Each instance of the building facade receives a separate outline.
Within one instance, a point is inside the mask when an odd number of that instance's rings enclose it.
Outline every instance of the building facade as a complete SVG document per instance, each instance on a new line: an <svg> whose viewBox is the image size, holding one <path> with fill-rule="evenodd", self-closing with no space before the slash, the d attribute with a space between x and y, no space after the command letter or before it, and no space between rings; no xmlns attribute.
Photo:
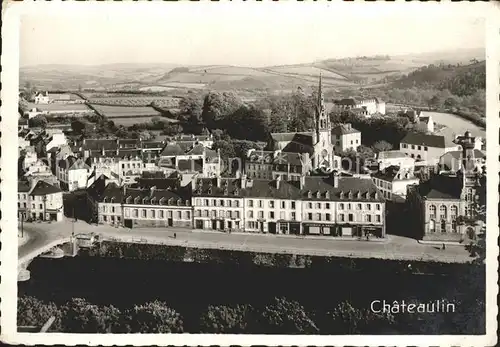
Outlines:
<svg viewBox="0 0 500 347"><path fill-rule="evenodd" d="M418 133L408 133L401 141L399 150L403 152L408 156L415 159L417 161L424 161L429 164L434 165L438 163L440 157L447 152L451 151L455 151L460 149L458 145L450 141L443 136Z"/></svg>
<svg viewBox="0 0 500 347"><path fill-rule="evenodd" d="M18 183L18 215L26 220L61 221L63 218L63 201L61 189L44 181L40 180L32 187L30 183L22 181Z"/></svg>
<svg viewBox="0 0 500 347"><path fill-rule="evenodd" d="M354 129L350 123L338 125L332 129L332 139L334 146L335 152L343 152L349 150L356 151L361 144L361 132L356 129Z"/></svg>

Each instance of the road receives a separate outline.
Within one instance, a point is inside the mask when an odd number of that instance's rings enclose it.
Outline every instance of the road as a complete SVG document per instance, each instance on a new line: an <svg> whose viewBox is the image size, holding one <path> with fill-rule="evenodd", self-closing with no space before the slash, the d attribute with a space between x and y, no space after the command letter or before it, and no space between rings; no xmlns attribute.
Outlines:
<svg viewBox="0 0 500 347"><path fill-rule="evenodd" d="M412 260L435 261L463 263L471 260L468 252L460 245L449 245L445 251L433 245L419 243L415 240L398 236L389 235L387 240L382 242L361 240L339 240L320 238L309 238L289 236L248 234L231 234L203 231L195 231L180 229L156 229L152 228L130 229L90 225L83 222L72 223L69 219L60 223L44 224L25 224L25 231L30 233L30 241L19 248L19 258L28 255L43 245L60 238L70 237L74 226L74 234L95 232L100 235L102 240L160 244L198 248L228 249L270 253L307 254L311 255L326 256ZM175 231L176 238L172 237Z"/></svg>

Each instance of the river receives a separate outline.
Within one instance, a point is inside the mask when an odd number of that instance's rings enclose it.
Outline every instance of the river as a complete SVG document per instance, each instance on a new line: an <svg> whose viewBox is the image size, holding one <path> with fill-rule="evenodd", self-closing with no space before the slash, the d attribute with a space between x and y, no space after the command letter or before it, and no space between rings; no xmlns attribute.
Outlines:
<svg viewBox="0 0 500 347"><path fill-rule="evenodd" d="M449 129L443 133L446 134L453 133L458 135L460 134L464 134L466 130L470 131L473 136L477 136L479 137L486 138L486 130L483 128L478 126L471 122L456 115L447 113L435 112L427 111L423 111L424 116L431 116L434 122L444 125Z"/></svg>

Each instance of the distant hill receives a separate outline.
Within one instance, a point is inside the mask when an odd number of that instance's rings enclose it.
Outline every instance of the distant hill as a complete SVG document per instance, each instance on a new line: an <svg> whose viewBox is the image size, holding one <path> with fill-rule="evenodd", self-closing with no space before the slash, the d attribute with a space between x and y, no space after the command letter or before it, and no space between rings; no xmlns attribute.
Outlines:
<svg viewBox="0 0 500 347"><path fill-rule="evenodd" d="M391 84L395 87L404 88L418 87L440 89L447 89L454 94L459 96L470 95L474 93L478 90L486 88L486 70L485 61L481 61L465 65L458 65L444 64L436 65L432 64L427 66L422 67L395 81Z"/></svg>
<svg viewBox="0 0 500 347"><path fill-rule="evenodd" d="M110 64L97 66L45 65L20 67L20 87L29 80L40 89L57 90L88 88L99 90L153 90L206 89L225 90L229 89L250 90L293 90L300 86L305 89L317 85L320 72L323 77L325 89L336 90L341 88L385 84L398 80L424 65L444 63L448 64L467 63L473 58L484 60L484 50L461 50L450 52L421 53L412 55L359 57L323 60L304 64L273 66L258 68L231 66L227 65L187 66L179 64Z"/></svg>

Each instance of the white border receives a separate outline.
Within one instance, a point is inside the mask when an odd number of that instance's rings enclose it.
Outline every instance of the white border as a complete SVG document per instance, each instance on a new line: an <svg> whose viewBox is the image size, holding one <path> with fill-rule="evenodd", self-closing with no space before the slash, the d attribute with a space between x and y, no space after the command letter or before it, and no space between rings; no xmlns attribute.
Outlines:
<svg viewBox="0 0 500 347"><path fill-rule="evenodd" d="M8 343L37 344L138 345L316 345L441 345L475 345L479 346L496 345L497 311L496 297L498 293L497 278L498 201L499 143L499 97L500 33L499 24L500 12L497 3L402 3L345 3L341 2L327 3L268 2L172 3L150 2L146 3L72 2L4 2L2 10L2 80L1 105L2 123L1 191L2 231L0 237L2 244L0 255L2 273L0 292L2 300L0 304L1 340ZM354 13L356 17L375 15L406 17L410 15L424 17L446 15L474 16L487 18L487 167L489 174L487 182L487 226L487 335L467 336L442 335L438 336L409 335L365 336L243 335L179 334L69 334L17 333L15 317L17 301L17 252L16 191L17 187L16 174L17 152L16 144L17 122L17 100L19 69L19 18L21 14L41 16L49 15L90 15L96 13L114 15L139 15L158 16L167 5L170 10L189 6L189 11L228 11L245 6L245 11L265 11L279 16L293 12L300 16L306 5L308 10L321 12L331 10L336 12L347 11Z"/></svg>

